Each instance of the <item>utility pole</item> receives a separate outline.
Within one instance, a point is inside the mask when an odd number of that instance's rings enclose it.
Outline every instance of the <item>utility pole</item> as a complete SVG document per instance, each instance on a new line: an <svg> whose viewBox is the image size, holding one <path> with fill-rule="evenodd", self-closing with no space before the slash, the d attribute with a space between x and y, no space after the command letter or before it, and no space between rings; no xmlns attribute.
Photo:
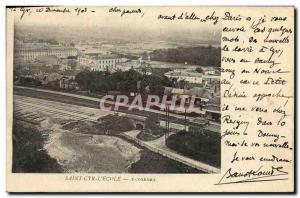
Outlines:
<svg viewBox="0 0 300 198"><path fill-rule="evenodd" d="M169 136L169 130L170 132L169 125L169 106L166 106L165 110L166 112L165 124L166 128L165 133L165 144L166 142L166 141Z"/></svg>
<svg viewBox="0 0 300 198"><path fill-rule="evenodd" d="M185 119L184 126L186 133L187 131L187 119L186 112L187 114L186 110L186 106L185 108Z"/></svg>
<svg viewBox="0 0 300 198"><path fill-rule="evenodd" d="M170 114L170 109L168 107L168 138L170 134L170 119L169 112Z"/></svg>
<svg viewBox="0 0 300 198"><path fill-rule="evenodd" d="M166 115L165 116L165 144L166 142L167 136L166 138L167 134L167 105L165 108Z"/></svg>

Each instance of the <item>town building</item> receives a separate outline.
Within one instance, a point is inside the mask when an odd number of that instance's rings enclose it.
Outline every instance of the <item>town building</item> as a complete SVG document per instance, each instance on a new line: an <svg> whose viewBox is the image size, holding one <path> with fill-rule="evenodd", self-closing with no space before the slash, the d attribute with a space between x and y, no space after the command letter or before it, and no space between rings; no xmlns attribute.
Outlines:
<svg viewBox="0 0 300 198"><path fill-rule="evenodd" d="M78 83L76 81L65 76L63 76L59 81L59 87L60 89L71 90L78 90L80 89Z"/></svg>
<svg viewBox="0 0 300 198"><path fill-rule="evenodd" d="M205 117L210 120L217 121L215 122L220 122L221 118L221 104L220 97L214 97L210 99L208 103L204 106L203 110L205 111Z"/></svg>
<svg viewBox="0 0 300 198"><path fill-rule="evenodd" d="M135 70L140 73L144 75L151 75L153 73L152 68L149 63L148 63L141 61L140 66L137 68Z"/></svg>
<svg viewBox="0 0 300 198"><path fill-rule="evenodd" d="M215 96L219 96L220 94L220 75L203 75L203 82L202 84L203 88L210 90L213 94Z"/></svg>
<svg viewBox="0 0 300 198"><path fill-rule="evenodd" d="M81 68L88 68L95 71L107 71L105 70L113 71L117 69L117 63L119 63L123 61L124 60L116 55L111 54L107 54L97 53L99 52L93 53L94 52L90 53L85 53L80 55L79 58L79 64Z"/></svg>
<svg viewBox="0 0 300 198"><path fill-rule="evenodd" d="M33 61L39 57L42 56L55 56L58 58L67 58L70 56L76 56L78 55L78 51L76 48L72 47L68 47L55 45L54 46L48 45L50 46L35 47L37 48L26 47L16 48L14 54L16 59L17 58L21 58L23 61L28 62Z"/></svg>
<svg viewBox="0 0 300 198"><path fill-rule="evenodd" d="M203 74L199 73L184 71L178 71L174 70L176 71L170 71L164 74L164 75L170 79L176 79L177 82L182 81L184 81L191 84L202 84L202 78Z"/></svg>

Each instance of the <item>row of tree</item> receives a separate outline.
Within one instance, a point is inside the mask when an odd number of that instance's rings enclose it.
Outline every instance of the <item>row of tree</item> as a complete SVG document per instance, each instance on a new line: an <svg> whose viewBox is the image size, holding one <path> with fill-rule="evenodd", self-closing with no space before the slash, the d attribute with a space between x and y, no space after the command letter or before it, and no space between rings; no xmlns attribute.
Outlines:
<svg viewBox="0 0 300 198"><path fill-rule="evenodd" d="M219 47L214 47L210 45L209 46L187 47L189 48L180 47L176 48L164 49L154 50L154 51L150 53L151 60L178 63L183 63L187 62L189 64L199 65L206 66L213 66L220 67L221 61L221 48Z"/></svg>
<svg viewBox="0 0 300 198"><path fill-rule="evenodd" d="M83 71L76 75L76 81L83 90L87 90L96 93L96 92L105 93L109 91L132 92L142 92L140 93L148 92L153 93L160 94L164 92L164 86L171 86L172 82L169 81L167 77L158 75L144 75L139 73L132 69L127 71L119 71L112 73L105 71L91 71L87 70Z"/></svg>

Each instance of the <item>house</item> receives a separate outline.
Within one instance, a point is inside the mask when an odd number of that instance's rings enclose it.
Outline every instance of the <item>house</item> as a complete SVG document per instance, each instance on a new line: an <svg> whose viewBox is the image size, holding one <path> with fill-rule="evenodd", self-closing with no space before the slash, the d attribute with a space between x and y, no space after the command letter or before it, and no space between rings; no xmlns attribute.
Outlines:
<svg viewBox="0 0 300 198"><path fill-rule="evenodd" d="M205 112L205 117L210 120L213 120L217 122L220 122L221 116L220 107L218 106L208 105L203 108L203 109Z"/></svg>
<svg viewBox="0 0 300 198"><path fill-rule="evenodd" d="M59 65L60 61L58 57L54 55L50 55L46 56L38 56L35 61L35 62L40 63L47 66Z"/></svg>
<svg viewBox="0 0 300 198"><path fill-rule="evenodd" d="M47 85L49 82L58 81L60 78L61 80L62 75L58 73L53 72L49 73L44 72L40 72L40 73L34 75L35 79L36 79L40 80L43 85Z"/></svg>
<svg viewBox="0 0 300 198"><path fill-rule="evenodd" d="M194 87L188 90L185 90L184 94L194 96L202 101L207 102L213 97L211 92L204 88L196 87Z"/></svg>
<svg viewBox="0 0 300 198"><path fill-rule="evenodd" d="M204 106L203 110L205 111L205 117L208 119L213 120L217 122L220 122L221 116L220 97L215 97L211 99L210 99L208 103Z"/></svg>
<svg viewBox="0 0 300 198"><path fill-rule="evenodd" d="M73 90L78 90L80 89L78 84L75 80L71 79L67 78L69 77L63 76L59 81L59 85L60 89Z"/></svg>
<svg viewBox="0 0 300 198"><path fill-rule="evenodd" d="M105 70L113 71L117 69L117 63L119 63L123 61L119 56L112 54L103 54L99 52L85 52L85 53L80 55L78 60L79 62L80 67L84 68L88 68L95 71L107 71Z"/></svg>
<svg viewBox="0 0 300 198"><path fill-rule="evenodd" d="M81 70L65 70L64 72L63 70L63 75L68 78L71 79L75 80L76 75L81 72L79 71Z"/></svg>
<svg viewBox="0 0 300 198"><path fill-rule="evenodd" d="M176 79L177 82L184 81L191 84L202 84L202 75L203 74L199 73L184 71L170 71L164 74L164 75L170 79Z"/></svg>
<svg viewBox="0 0 300 198"><path fill-rule="evenodd" d="M165 87L164 94L165 95L169 95L178 94L179 95L184 94L184 89L181 89L169 87Z"/></svg>
<svg viewBox="0 0 300 198"><path fill-rule="evenodd" d="M151 75L152 73L152 66L151 68L150 64L143 62L142 62L138 68L135 70L142 74L147 75Z"/></svg>

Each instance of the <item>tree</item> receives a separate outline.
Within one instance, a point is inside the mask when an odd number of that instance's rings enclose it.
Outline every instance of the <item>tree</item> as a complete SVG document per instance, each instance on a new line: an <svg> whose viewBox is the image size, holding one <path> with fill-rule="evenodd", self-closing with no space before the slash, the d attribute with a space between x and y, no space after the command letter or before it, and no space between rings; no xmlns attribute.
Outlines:
<svg viewBox="0 0 300 198"><path fill-rule="evenodd" d="M68 64L71 68L73 70L75 70L78 64L77 60L72 58L68 59L67 65Z"/></svg>
<svg viewBox="0 0 300 198"><path fill-rule="evenodd" d="M57 45L60 43L54 38L49 38L51 39L47 39L46 42L48 42L48 43L53 45Z"/></svg>
<svg viewBox="0 0 300 198"><path fill-rule="evenodd" d="M27 126L18 122L14 122L13 125L13 160L12 171L16 173L46 173L53 172L58 173L63 171L62 167L58 164L57 160L51 157L44 148L45 140L42 135L37 129L30 126Z"/></svg>
<svg viewBox="0 0 300 198"><path fill-rule="evenodd" d="M205 66L215 66L220 67L221 61L221 48L219 47L214 47L210 45L209 46L187 47L188 48L180 47L176 48L164 49L154 50L154 51L150 53L151 59L157 61L161 61L179 63L183 63L187 62L190 64L195 64Z"/></svg>
<svg viewBox="0 0 300 198"><path fill-rule="evenodd" d="M147 60L148 58L148 54L145 50L142 55L142 60Z"/></svg>
<svg viewBox="0 0 300 198"><path fill-rule="evenodd" d="M188 83L184 80L180 80L178 84L179 84L179 88L182 89L184 89L187 84Z"/></svg>
<svg viewBox="0 0 300 198"><path fill-rule="evenodd" d="M75 79L81 88L85 90L89 90L92 92L106 92L110 90L125 92L143 92L148 85L151 93L160 94L164 92L164 86L171 86L172 84L167 77L163 76L153 75L143 75L139 73L132 69L129 70L124 72L120 71L115 72L111 74L106 72L92 71L83 71L77 74Z"/></svg>
<svg viewBox="0 0 300 198"><path fill-rule="evenodd" d="M196 70L198 73L203 73L203 69L201 67L197 67Z"/></svg>
<svg viewBox="0 0 300 198"><path fill-rule="evenodd" d="M145 121L145 128L147 132L155 135L160 134L160 121L158 117L159 116L149 116Z"/></svg>

